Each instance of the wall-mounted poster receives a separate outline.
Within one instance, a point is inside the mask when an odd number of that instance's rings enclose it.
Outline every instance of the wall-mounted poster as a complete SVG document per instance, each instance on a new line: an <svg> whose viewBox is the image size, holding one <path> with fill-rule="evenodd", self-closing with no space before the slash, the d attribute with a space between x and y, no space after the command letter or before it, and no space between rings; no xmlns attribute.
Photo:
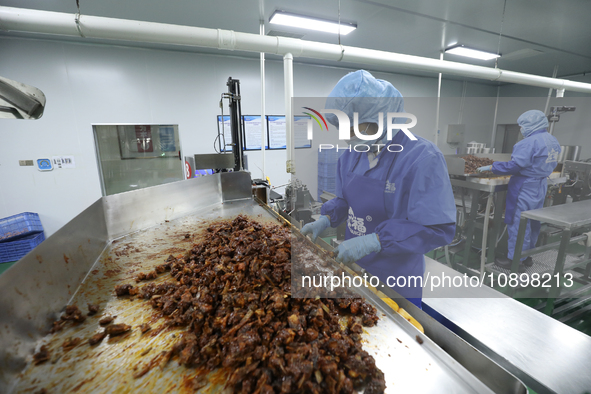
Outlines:
<svg viewBox="0 0 591 394"><path fill-rule="evenodd" d="M175 140L174 126L164 126L160 125L159 128L160 150L163 152L177 152Z"/></svg>
<svg viewBox="0 0 591 394"><path fill-rule="evenodd" d="M147 125L135 125L135 134L137 142L137 152L154 152L151 130L151 126Z"/></svg>
<svg viewBox="0 0 591 394"><path fill-rule="evenodd" d="M267 116L267 128L269 144L269 149L286 149L286 127L285 116L281 115L282 116ZM311 148L311 142L307 137L307 127L310 116L294 116L293 132L294 134L294 148Z"/></svg>
<svg viewBox="0 0 591 394"><path fill-rule="evenodd" d="M219 142L216 138L215 146L221 146L221 152L232 151L232 143L231 126L230 115L223 115L223 123L222 120L222 116L218 114L217 118L218 124Z"/></svg>
<svg viewBox="0 0 591 394"><path fill-rule="evenodd" d="M122 159L146 158L163 157L175 157L179 155L179 148L178 126L174 125L116 125L119 142L120 153Z"/></svg>
<svg viewBox="0 0 591 394"><path fill-rule="evenodd" d="M261 150L261 115L255 115L253 116L249 115L242 115L243 122L244 138L244 146L245 150ZM268 149L268 143L266 140L265 148ZM267 137L265 131L265 140Z"/></svg>

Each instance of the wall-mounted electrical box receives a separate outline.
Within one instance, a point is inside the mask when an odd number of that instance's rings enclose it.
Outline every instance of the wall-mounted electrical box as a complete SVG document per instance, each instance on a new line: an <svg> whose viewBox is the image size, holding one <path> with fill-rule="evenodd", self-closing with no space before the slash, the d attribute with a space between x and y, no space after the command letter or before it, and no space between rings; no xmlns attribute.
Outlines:
<svg viewBox="0 0 591 394"><path fill-rule="evenodd" d="M465 124L449 124L447 128L447 143L450 144L461 144L463 141L465 130Z"/></svg>

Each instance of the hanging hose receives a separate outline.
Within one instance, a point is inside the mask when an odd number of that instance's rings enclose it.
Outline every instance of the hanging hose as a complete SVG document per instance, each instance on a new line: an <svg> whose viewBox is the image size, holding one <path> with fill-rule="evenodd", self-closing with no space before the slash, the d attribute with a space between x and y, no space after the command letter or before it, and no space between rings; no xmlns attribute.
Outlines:
<svg viewBox="0 0 591 394"><path fill-rule="evenodd" d="M504 234L507 229L507 225L505 225L505 226L502 233L501 234L497 240L495 246L498 246L498 244L504 235Z"/></svg>
<svg viewBox="0 0 591 394"><path fill-rule="evenodd" d="M451 263L449 255L449 249L448 245L445 245L444 250L446 261L447 265L451 267Z"/></svg>

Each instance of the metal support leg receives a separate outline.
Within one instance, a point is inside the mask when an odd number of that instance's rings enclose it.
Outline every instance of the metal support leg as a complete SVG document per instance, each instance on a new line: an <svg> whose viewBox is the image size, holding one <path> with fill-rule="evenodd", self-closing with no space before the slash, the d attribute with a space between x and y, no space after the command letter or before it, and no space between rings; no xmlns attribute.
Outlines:
<svg viewBox="0 0 591 394"><path fill-rule="evenodd" d="M475 225L478 208L478 204L479 190L470 190L471 196L471 206L466 237L466 241L464 251L462 264L466 267L468 267L475 228Z"/></svg>
<svg viewBox="0 0 591 394"><path fill-rule="evenodd" d="M552 284L548 295L549 299L543 312L550 316L553 312L555 299L559 296L561 289L561 280L563 276L563 273L566 255L566 251L569 244L570 239L572 231L569 228L568 230L564 230L561 236L561 242L559 248L556 264L554 272L554 275L558 274L559 278L558 283L556 283L556 276L553 276L551 282Z"/></svg>
<svg viewBox="0 0 591 394"><path fill-rule="evenodd" d="M495 198L494 202L495 206L495 211L493 219L493 230L491 235L494 235L492 241L489 245L489 252L487 258L487 263L491 263L495 261L496 255L496 247L497 239L500 233L503 226L503 220L502 213L503 213L506 196L506 192L495 192Z"/></svg>
<svg viewBox="0 0 591 394"><path fill-rule="evenodd" d="M511 273L518 273L518 269L520 262L525 234L528 220L525 218L520 218L520 223L517 236L513 259L511 267ZM507 294L512 297L516 288L509 287Z"/></svg>
<svg viewBox="0 0 591 394"><path fill-rule="evenodd" d="M584 278L588 280L590 279L591 269L591 263L588 263L586 266ZM584 257L587 260L591 258L591 246L589 246L588 248L587 246Z"/></svg>
<svg viewBox="0 0 591 394"><path fill-rule="evenodd" d="M512 264L511 269L511 273L517 273L521 258L524 239L527 226L527 218L520 218L520 223L518 231Z"/></svg>

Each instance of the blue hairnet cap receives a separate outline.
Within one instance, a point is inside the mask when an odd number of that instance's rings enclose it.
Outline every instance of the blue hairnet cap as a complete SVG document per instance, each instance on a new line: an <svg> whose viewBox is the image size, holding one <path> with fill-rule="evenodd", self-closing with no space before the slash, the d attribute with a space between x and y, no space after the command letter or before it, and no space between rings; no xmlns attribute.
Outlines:
<svg viewBox="0 0 591 394"><path fill-rule="evenodd" d="M388 81L377 79L368 72L364 70L359 70L350 73L343 77L335 86L329 95L326 102L326 109L336 109L342 111L348 115L351 125L353 125L353 114L357 111L359 118L359 124L368 122L373 123L379 123L379 119L378 114L383 112L384 130L386 127L387 112L404 112L404 101L400 92ZM326 119L335 126L338 126L338 120L335 114L326 114Z"/></svg>
<svg viewBox="0 0 591 394"><path fill-rule="evenodd" d="M546 116L542 111L536 110L529 110L520 115L517 121L522 130L523 137L527 137L534 132L539 130L548 128L548 120Z"/></svg>

